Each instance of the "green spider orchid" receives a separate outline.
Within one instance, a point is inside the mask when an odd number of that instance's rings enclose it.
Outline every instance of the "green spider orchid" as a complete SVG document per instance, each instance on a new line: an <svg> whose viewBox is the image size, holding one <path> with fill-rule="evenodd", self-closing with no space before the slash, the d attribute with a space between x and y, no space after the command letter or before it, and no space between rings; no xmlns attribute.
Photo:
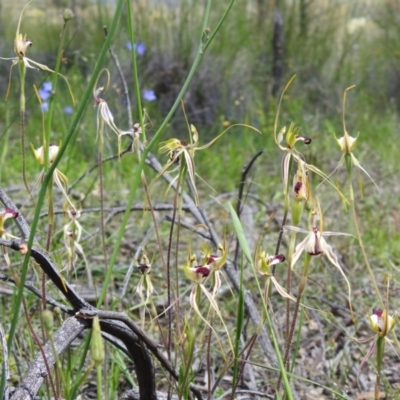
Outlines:
<svg viewBox="0 0 400 400"><path fill-rule="evenodd" d="M103 69L100 73L93 90L93 95L97 109L97 136L96 140L100 139L99 140L100 150L102 152L104 144L104 139L105 127L107 127L117 135L118 141L118 156L121 152L121 136L126 135L134 136L135 127L133 127L133 131L123 131L118 128L114 121L113 115L106 101L100 96L105 94L109 88L110 82L110 74L107 69ZM106 73L106 85L101 87L97 87L97 83L102 73Z"/></svg>
<svg viewBox="0 0 400 400"><path fill-rule="evenodd" d="M181 171L170 185L171 187L175 181L179 179L179 184L184 181L187 173L188 175L190 184L192 188L195 203L198 204L199 200L198 193L196 187L195 176L196 176L194 159L196 151L202 150L206 149L212 145L230 129L236 126L240 126L252 129L259 133L261 133L258 130L250 126L242 124L235 124L230 126L208 143L202 146L199 146L199 134L194 125L190 125L189 134L189 142L173 138L163 142L160 145L159 151L168 155L169 160L156 177L155 180L164 173L171 167L176 166Z"/></svg>
<svg viewBox="0 0 400 400"><path fill-rule="evenodd" d="M139 263L138 262L137 268L141 274L141 277L137 286L136 291L144 304L148 303L152 295L155 291L154 287L151 281L150 274L152 264L145 253L143 252L142 256Z"/></svg>
<svg viewBox="0 0 400 400"><path fill-rule="evenodd" d="M293 159L298 162L303 162L302 156L295 148L295 144L300 141L307 145L309 145L312 141L310 137L299 135L300 128L291 123L288 130L284 126L281 130L275 137L275 141L280 150L284 151L284 155L282 159L282 179L285 192L286 192L288 185L290 168L290 164ZM281 144L285 136L286 140L286 146Z"/></svg>
<svg viewBox="0 0 400 400"><path fill-rule="evenodd" d="M142 325L143 329L145 325L145 312L148 305L150 305L152 315L156 315L156 310L154 305L152 301L152 296L155 291L155 289L152 283L150 274L152 265L144 250L143 252L140 261L137 266L137 268L141 274L140 279L136 288L136 291L140 298L143 305L140 310Z"/></svg>
<svg viewBox="0 0 400 400"><path fill-rule="evenodd" d="M259 273L267 278L264 291L265 299L268 299L269 282L272 282L277 291L282 297L295 301L296 299L287 292L279 283L275 277L272 273L272 266L276 265L285 261L285 257L281 254L273 255L269 255L263 250L259 249L259 245L257 245L256 253L255 257L254 264L256 268Z"/></svg>
<svg viewBox="0 0 400 400"><path fill-rule="evenodd" d="M398 318L397 314L393 315L389 315L387 309L373 309L372 314L368 316L370 327L374 334L373 336L362 340L358 340L359 343L364 343L372 340L372 343L366 354L361 361L359 367L360 372L365 363L371 356L376 349L376 369L375 394L375 398L380 398L379 394L380 390L380 382L384 352L385 343L387 342L393 349L395 353L397 353L392 343L387 336L392 332L397 322Z"/></svg>
<svg viewBox="0 0 400 400"><path fill-rule="evenodd" d="M224 245L218 244L218 254L213 254L211 250L206 244L203 248L202 266L203 265L210 267L214 278L214 283L213 294L214 298L217 294L221 286L221 279L222 269L225 264L227 260L228 253L225 243Z"/></svg>
<svg viewBox="0 0 400 400"><path fill-rule="evenodd" d="M315 207L311 213L309 230L305 230L299 227L286 225L285 228L296 232L307 234L306 238L297 245L293 254L290 267L292 270L303 252L304 252L313 257L316 256L325 255L331 264L339 270L345 281L348 289L348 298L350 307L351 309L351 286L339 262L337 257L332 248L326 241L325 237L330 236L344 235L345 236L354 236L348 233L324 231L323 226L323 215L317 198L314 199ZM319 218L319 227L316 222Z"/></svg>
<svg viewBox="0 0 400 400"><path fill-rule="evenodd" d="M214 295L210 293L205 284L212 272L212 263L203 265L196 265L196 255L188 255L187 260L183 267L185 275L192 283L190 298L190 304L195 312L203 321L207 325L214 331L214 330L210 324L200 311L199 306L201 299L201 293L204 293L211 306L221 321L227 334L231 349L233 352L233 348L229 334Z"/></svg>
<svg viewBox="0 0 400 400"><path fill-rule="evenodd" d="M356 146L357 141L359 137L359 132L355 138L349 135L346 129L345 118L345 106L346 102L347 92L356 86L351 86L344 91L343 98L343 115L342 119L343 129L343 135L340 139L335 136L335 139L339 147L343 154L334 172L344 164L345 164L349 175L351 177L352 165L360 170L370 179L377 189L379 189L376 183L367 171L362 167L360 163L354 155L353 152Z"/></svg>
<svg viewBox="0 0 400 400"><path fill-rule="evenodd" d="M63 233L64 243L67 253L68 263L68 268L72 270L79 256L83 259L87 273L88 283L88 287L93 287L93 279L91 271L88 264L87 259L82 246L80 242L83 230L83 229L78 219L81 217L81 211L79 210L69 208L68 202L65 210L68 218L68 222L64 225L63 229Z"/></svg>

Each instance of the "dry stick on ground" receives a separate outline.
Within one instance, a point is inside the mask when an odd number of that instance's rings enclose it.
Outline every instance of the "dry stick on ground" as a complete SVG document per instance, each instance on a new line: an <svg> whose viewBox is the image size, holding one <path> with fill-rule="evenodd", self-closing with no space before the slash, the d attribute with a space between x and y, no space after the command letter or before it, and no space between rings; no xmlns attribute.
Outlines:
<svg viewBox="0 0 400 400"><path fill-rule="evenodd" d="M126 211L126 206L121 206L119 207L105 207L103 211L110 213L113 217ZM164 203L159 204L151 206L154 211L172 211L174 207L170 204ZM130 211L150 211L150 208L143 203L139 204L135 204L131 206ZM80 214L91 213L99 213L102 209L99 207L92 208L86 208L80 209ZM66 211L62 210L56 210L53 215L64 215ZM189 207L184 204L183 203L182 208L183 211L189 211ZM45 213L40 214L40 218L43 218L49 215L46 211Z"/></svg>

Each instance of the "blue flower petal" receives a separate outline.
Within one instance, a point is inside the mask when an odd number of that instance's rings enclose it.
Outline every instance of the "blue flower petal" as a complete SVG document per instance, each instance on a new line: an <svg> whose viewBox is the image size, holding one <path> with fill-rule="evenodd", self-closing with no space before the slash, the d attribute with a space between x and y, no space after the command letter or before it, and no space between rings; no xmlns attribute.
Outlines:
<svg viewBox="0 0 400 400"><path fill-rule="evenodd" d="M63 108L64 115L65 114L72 114L73 112L73 108L71 106L67 106Z"/></svg>
<svg viewBox="0 0 400 400"><path fill-rule="evenodd" d="M47 112L49 108L49 103L47 102L43 102L41 105L41 110L45 112Z"/></svg>
<svg viewBox="0 0 400 400"><path fill-rule="evenodd" d="M46 92L51 92L52 88L52 82L50 81L46 81L48 82L44 82L42 86L43 90L48 91Z"/></svg>
<svg viewBox="0 0 400 400"><path fill-rule="evenodd" d="M39 95L42 100L48 100L50 98L51 92L44 89L39 89L38 91Z"/></svg>
<svg viewBox="0 0 400 400"><path fill-rule="evenodd" d="M143 90L142 94L144 99L147 101L151 102L156 100L157 98L155 94L154 90Z"/></svg>
<svg viewBox="0 0 400 400"><path fill-rule="evenodd" d="M146 50L146 47L144 43L143 42L139 42L134 44L134 49L137 55L142 57ZM125 48L130 51L132 50L132 44L129 40L125 45Z"/></svg>
<svg viewBox="0 0 400 400"><path fill-rule="evenodd" d="M139 44L135 44L134 49L135 47L135 51L138 56L142 56L145 52L146 51L146 47L144 43L142 42L137 43Z"/></svg>

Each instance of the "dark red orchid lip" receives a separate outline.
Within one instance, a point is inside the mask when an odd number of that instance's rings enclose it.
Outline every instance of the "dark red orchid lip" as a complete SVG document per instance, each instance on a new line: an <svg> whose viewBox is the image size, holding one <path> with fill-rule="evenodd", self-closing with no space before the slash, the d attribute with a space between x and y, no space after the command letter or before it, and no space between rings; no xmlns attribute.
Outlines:
<svg viewBox="0 0 400 400"><path fill-rule="evenodd" d="M204 277L208 277L210 273L210 269L208 267L204 266L198 266L196 267L195 268L195 273L198 274L202 275Z"/></svg>
<svg viewBox="0 0 400 400"><path fill-rule="evenodd" d="M19 216L19 212L15 210L10 208L6 208L4 213L7 214L11 214L14 219L18 217Z"/></svg>
<svg viewBox="0 0 400 400"><path fill-rule="evenodd" d="M144 264L140 264L142 265L138 265L137 267L142 274L144 274L149 268L149 266Z"/></svg>

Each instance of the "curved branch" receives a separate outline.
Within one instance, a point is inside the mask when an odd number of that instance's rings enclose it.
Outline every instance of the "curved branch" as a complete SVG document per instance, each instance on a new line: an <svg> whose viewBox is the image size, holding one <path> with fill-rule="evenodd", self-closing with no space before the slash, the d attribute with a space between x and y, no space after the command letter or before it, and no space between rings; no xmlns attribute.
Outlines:
<svg viewBox="0 0 400 400"><path fill-rule="evenodd" d="M74 312L63 304L58 302L55 300L46 296L46 303L55 307L59 308L64 312L71 315ZM43 298L42 292L34 286L32 282L30 281L25 281L24 287L28 290L30 291L36 296L41 299ZM14 285L18 285L14 278L5 274L0 272L0 280L6 282L13 283Z"/></svg>

